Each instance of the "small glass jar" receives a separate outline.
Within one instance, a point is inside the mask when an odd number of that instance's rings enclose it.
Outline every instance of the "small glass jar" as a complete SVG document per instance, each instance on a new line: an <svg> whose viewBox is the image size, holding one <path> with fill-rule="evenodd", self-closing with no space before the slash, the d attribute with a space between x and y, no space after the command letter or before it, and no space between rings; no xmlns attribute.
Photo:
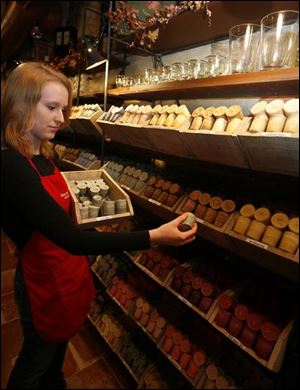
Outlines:
<svg viewBox="0 0 300 390"><path fill-rule="evenodd" d="M199 67L198 78L204 78L208 77L208 65L207 61L203 60L199 60Z"/></svg>
<svg viewBox="0 0 300 390"><path fill-rule="evenodd" d="M188 79L197 79L200 69L200 63L198 59L192 59L188 61Z"/></svg>

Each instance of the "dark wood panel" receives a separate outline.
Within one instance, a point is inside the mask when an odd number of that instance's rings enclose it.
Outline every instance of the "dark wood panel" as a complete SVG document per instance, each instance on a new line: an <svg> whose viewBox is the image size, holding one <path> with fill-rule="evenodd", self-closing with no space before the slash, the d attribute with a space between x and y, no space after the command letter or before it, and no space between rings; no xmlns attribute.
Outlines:
<svg viewBox="0 0 300 390"><path fill-rule="evenodd" d="M208 18L203 16L205 14L201 11L194 12L189 11L182 14L171 20L168 24L161 27L159 38L152 48L153 52L164 54L184 49L228 37L229 29L235 25L243 23L260 23L261 18L272 12L282 10L298 10L299 6L297 1L213 1L209 3L209 8L212 12L212 24L210 28L208 25Z"/></svg>

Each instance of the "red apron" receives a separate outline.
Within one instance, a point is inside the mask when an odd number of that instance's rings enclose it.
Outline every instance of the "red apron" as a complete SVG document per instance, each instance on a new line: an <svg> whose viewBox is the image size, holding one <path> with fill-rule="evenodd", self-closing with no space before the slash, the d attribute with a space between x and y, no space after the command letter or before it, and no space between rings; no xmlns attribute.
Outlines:
<svg viewBox="0 0 300 390"><path fill-rule="evenodd" d="M78 332L86 319L95 290L90 270L87 256L78 256L72 255L48 239L37 231L35 231L20 254L22 267L26 288L28 292L32 318L36 331L46 340L52 342L62 342L67 340ZM70 209L70 196L67 185L57 167L54 165L54 174L42 177L30 159L28 160L32 167L36 170L45 189L54 200L68 213Z"/></svg>

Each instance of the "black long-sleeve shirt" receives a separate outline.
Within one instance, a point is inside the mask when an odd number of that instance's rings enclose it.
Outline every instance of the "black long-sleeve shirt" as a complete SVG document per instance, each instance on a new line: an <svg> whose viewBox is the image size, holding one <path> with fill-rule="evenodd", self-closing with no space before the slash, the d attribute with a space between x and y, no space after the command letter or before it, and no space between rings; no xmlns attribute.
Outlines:
<svg viewBox="0 0 300 390"><path fill-rule="evenodd" d="M94 231L81 231L70 217L53 199L44 188L38 174L31 166L26 158L14 150L7 149L1 151L1 210L2 214L1 223L3 230L14 242L19 251L25 246L34 231L38 231L57 245L75 255L96 255L134 249L144 249L150 246L149 232L145 231L110 233L102 233ZM53 165L40 154L31 159L42 176L53 174Z"/></svg>

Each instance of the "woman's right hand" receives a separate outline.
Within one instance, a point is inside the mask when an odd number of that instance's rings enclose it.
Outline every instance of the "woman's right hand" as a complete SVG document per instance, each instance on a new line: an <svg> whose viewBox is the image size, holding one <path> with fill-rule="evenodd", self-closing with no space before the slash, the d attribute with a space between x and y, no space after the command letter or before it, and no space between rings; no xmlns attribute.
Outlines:
<svg viewBox="0 0 300 390"><path fill-rule="evenodd" d="M197 223L195 223L192 229L184 232L180 231L178 227L186 218L188 214L185 213L174 219L169 222L149 231L151 245L181 246L187 244L191 242L195 239L196 235L197 227Z"/></svg>

